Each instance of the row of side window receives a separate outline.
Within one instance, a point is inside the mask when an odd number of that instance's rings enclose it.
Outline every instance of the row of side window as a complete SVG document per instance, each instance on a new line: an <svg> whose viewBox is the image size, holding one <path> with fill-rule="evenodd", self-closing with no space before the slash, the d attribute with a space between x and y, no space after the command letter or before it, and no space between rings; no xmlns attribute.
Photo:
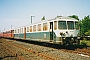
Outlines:
<svg viewBox="0 0 90 60"><path fill-rule="evenodd" d="M47 23L43 23L43 30L42 29L42 25L41 24L35 25L28 27L26 27L26 32L34 32L39 31L44 31L48 30L48 26ZM15 33L23 33L24 32L24 28L20 28L15 30L14 29Z"/></svg>
<svg viewBox="0 0 90 60"><path fill-rule="evenodd" d="M27 27L26 28L26 32L30 32L43 31L47 31L48 29L48 24L47 23L43 23L43 27L42 28L42 24L35 25ZM13 31L15 31L15 33L24 33L24 28L20 28ZM54 21L54 30L58 29L57 28L57 21Z"/></svg>

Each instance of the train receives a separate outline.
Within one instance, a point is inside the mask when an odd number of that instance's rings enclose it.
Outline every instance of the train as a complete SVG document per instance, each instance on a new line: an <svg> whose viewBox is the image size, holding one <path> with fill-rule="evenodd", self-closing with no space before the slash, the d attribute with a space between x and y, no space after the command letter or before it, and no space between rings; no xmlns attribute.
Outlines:
<svg viewBox="0 0 90 60"><path fill-rule="evenodd" d="M75 19L70 17L64 16L61 17L56 17L52 19L47 20L43 20L37 23L33 23L28 25L17 28L12 29L12 30L0 33L1 38L2 37L5 37L19 39L31 40L38 41L43 42L41 41L46 42L57 44L66 45L79 44L79 42L80 42L78 38L77 38L79 33L79 29L78 20Z"/></svg>
<svg viewBox="0 0 90 60"><path fill-rule="evenodd" d="M9 31L5 31L0 33L0 37L10 38L14 38L14 30L7 30Z"/></svg>

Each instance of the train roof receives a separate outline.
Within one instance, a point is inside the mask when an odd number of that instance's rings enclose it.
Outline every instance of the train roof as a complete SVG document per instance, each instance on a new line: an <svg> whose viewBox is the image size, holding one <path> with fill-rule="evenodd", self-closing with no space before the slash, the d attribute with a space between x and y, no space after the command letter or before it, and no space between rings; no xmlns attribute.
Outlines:
<svg viewBox="0 0 90 60"><path fill-rule="evenodd" d="M39 22L26 25L25 25L14 29L23 28L27 26L38 24L50 21L57 20L65 20L70 21L68 20L72 21L71 20L75 21L79 21L77 20L74 18L73 18L66 16L60 16L58 17L54 17L53 19L43 20L39 21Z"/></svg>
<svg viewBox="0 0 90 60"><path fill-rule="evenodd" d="M65 16L59 16L61 17L56 17L52 19L49 20L52 20L61 19L65 20L63 19L72 20L76 20L76 19L71 17ZM78 20L77 19L77 21L78 21Z"/></svg>
<svg viewBox="0 0 90 60"><path fill-rule="evenodd" d="M73 20L74 21L79 21L77 19L66 16L59 16L61 17L56 17L52 19L44 20L43 20L39 22L38 23L46 22L56 20L60 20L69 21ZM36 23L32 23L34 24L30 24L28 25L38 24Z"/></svg>

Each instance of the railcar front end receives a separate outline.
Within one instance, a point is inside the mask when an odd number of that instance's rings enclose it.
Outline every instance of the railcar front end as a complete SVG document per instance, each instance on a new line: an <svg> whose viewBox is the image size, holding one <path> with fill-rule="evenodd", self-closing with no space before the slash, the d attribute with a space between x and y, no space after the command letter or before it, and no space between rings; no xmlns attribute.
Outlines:
<svg viewBox="0 0 90 60"><path fill-rule="evenodd" d="M72 20L68 19L70 20L58 20L58 28L57 26L58 29L54 31L56 35L56 43L59 43L65 45L75 44L79 44L79 40L77 40L77 36L79 33L79 31L78 20Z"/></svg>

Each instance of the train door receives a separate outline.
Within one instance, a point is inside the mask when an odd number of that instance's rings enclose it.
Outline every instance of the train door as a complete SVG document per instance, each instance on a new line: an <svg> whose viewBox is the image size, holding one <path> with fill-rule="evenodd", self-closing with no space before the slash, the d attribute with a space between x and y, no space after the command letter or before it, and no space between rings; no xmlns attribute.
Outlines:
<svg viewBox="0 0 90 60"><path fill-rule="evenodd" d="M53 22L50 22L50 41L53 41Z"/></svg>
<svg viewBox="0 0 90 60"><path fill-rule="evenodd" d="M26 39L26 27L24 27L24 39Z"/></svg>
<svg viewBox="0 0 90 60"><path fill-rule="evenodd" d="M11 38L14 38L14 30L11 30Z"/></svg>

